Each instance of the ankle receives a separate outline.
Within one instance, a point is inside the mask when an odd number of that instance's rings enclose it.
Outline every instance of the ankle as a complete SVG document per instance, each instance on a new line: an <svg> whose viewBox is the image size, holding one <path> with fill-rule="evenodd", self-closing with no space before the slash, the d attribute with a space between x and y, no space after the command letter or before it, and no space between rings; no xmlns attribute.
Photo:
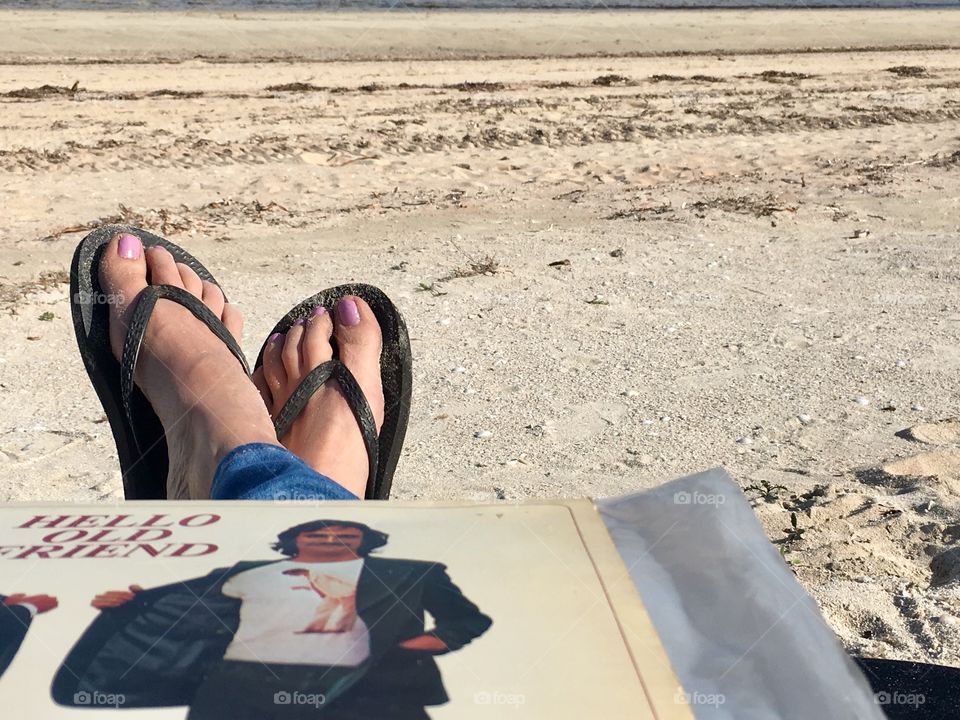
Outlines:
<svg viewBox="0 0 960 720"><path fill-rule="evenodd" d="M244 417L231 421L224 422L219 415L197 404L188 410L180 419L175 428L167 432L171 472L168 478L168 497L175 499L205 499L209 497L210 489L217 469L226 456L238 448L253 444L281 446L277 441L268 418ZM175 450L180 454L174 458Z"/></svg>

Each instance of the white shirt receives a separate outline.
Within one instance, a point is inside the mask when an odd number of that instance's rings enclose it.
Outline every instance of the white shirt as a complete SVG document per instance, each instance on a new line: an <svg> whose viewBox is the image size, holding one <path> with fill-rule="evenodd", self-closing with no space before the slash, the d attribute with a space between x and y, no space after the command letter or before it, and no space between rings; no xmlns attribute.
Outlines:
<svg viewBox="0 0 960 720"><path fill-rule="evenodd" d="M356 666L369 656L369 634L366 625L356 612L356 588L363 565L363 558L347 561L319 563L283 561L262 566L235 575L223 585L223 594L242 600L239 627L225 654L225 659L266 663ZM296 570L302 574L285 574Z"/></svg>

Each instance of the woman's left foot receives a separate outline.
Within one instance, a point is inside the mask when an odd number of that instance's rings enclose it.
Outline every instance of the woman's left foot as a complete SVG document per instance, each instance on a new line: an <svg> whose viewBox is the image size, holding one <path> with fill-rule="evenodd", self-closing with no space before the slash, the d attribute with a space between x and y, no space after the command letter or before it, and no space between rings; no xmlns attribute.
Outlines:
<svg viewBox="0 0 960 720"><path fill-rule="evenodd" d="M263 365L254 372L253 379L272 417L276 416L303 379L312 369L335 357L331 338L335 338L339 358L355 377L371 409L379 432L384 418L384 398L380 374L381 333L377 319L368 305L359 297L347 296L338 301L331 316L323 307L316 308L310 317L292 326L286 334L275 334L269 339L263 355ZM364 497L369 469L367 453L359 426L336 381L330 380L316 391L284 437L280 438L282 444L318 472L332 479L360 498Z"/></svg>

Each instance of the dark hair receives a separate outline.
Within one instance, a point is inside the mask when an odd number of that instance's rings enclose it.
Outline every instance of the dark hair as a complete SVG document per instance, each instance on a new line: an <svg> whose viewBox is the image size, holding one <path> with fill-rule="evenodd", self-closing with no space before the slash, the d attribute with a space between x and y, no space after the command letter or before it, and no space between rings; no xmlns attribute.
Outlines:
<svg viewBox="0 0 960 720"><path fill-rule="evenodd" d="M388 539L388 534L372 529L363 523L342 520L324 519L307 522L289 528L278 535L277 542L272 545L272 549L291 557L297 555L296 539L300 534L334 526L360 529L363 533L363 539L357 551L358 556L365 557L376 549L385 545Z"/></svg>

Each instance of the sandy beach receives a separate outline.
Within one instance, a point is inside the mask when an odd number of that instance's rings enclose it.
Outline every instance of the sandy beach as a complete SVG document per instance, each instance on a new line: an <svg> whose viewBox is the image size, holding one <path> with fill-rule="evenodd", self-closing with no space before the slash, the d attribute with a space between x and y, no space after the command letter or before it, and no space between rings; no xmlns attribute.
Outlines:
<svg viewBox="0 0 960 720"><path fill-rule="evenodd" d="M73 249L86 230L104 222L129 222L165 235L202 259L246 314L244 349L254 357L268 329L291 305L320 289L354 279L380 285L408 319L414 350L415 393L407 445L394 483L396 499L502 499L619 495L722 464L753 500L761 518L847 647L868 655L960 664L960 424L956 421L960 391L960 48L960 11L772 11L609 13L383 13L289 16L19 12L0 12L0 339L0 494L5 501L114 501L122 497L111 433L76 352L65 283ZM803 533L788 535L793 512Z"/></svg>

